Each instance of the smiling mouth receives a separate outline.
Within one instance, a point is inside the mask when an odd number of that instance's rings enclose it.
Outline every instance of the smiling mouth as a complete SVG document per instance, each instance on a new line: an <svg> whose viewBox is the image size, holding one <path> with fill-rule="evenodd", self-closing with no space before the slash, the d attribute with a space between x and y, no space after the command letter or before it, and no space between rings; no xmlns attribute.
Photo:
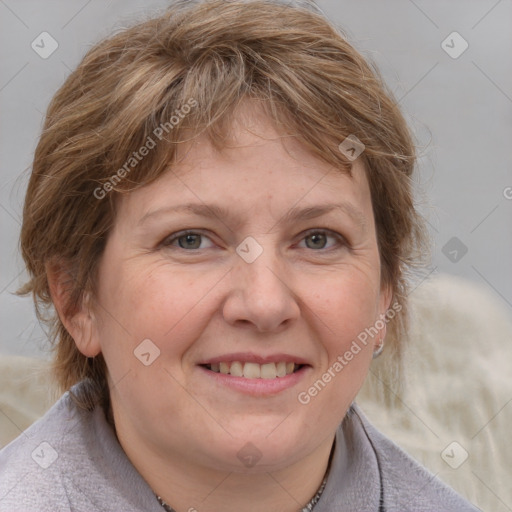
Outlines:
<svg viewBox="0 0 512 512"><path fill-rule="evenodd" d="M273 379L285 377L294 373L301 369L304 365L291 362L284 362L259 364L251 362L232 361L234 362L223 362L200 365L213 372L249 379Z"/></svg>

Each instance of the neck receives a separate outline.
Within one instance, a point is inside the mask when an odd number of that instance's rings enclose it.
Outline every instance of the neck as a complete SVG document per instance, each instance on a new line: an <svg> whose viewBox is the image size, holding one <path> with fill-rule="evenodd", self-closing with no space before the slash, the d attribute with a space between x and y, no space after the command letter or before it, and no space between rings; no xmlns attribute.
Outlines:
<svg viewBox="0 0 512 512"><path fill-rule="evenodd" d="M224 512L259 512L263 510L270 512L298 512L314 497L322 483L328 467L334 435L330 435L312 454L284 469L246 473L224 472L207 467L193 464L189 461L170 456L165 457L150 450L137 450L132 453L129 446L133 446L129 439L123 440L122 435L119 440L132 463L157 495L177 512L214 512L220 510Z"/></svg>

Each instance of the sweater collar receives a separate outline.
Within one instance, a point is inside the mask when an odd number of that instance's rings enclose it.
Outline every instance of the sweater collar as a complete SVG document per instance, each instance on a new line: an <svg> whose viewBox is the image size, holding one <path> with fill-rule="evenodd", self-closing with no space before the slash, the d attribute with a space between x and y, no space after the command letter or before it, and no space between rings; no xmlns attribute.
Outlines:
<svg viewBox="0 0 512 512"><path fill-rule="evenodd" d="M333 510L340 512L352 512L356 511L379 512L380 508L382 487L378 462L374 449L366 433L360 411L354 403L348 411L336 434L336 445L326 486L320 499L313 512L329 512Z"/></svg>
<svg viewBox="0 0 512 512"><path fill-rule="evenodd" d="M364 426L364 416L356 405L352 404L336 432L335 444L326 485L320 499L314 508L314 512L352 512L356 511L379 512L381 499L381 478L376 455ZM113 467L123 468L125 478L116 481L119 487L118 491L131 502L140 506L142 510L162 510L150 488L133 466L129 462L117 439L113 430L106 420L102 409L98 406L93 413L95 437L99 445L98 458L108 457Z"/></svg>

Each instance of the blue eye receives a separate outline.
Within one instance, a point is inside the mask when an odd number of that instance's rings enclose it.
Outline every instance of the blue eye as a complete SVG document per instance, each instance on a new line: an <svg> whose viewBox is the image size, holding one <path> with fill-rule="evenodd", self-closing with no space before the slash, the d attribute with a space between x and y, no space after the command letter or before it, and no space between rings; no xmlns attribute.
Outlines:
<svg viewBox="0 0 512 512"><path fill-rule="evenodd" d="M180 248L186 250L192 250L203 249L209 247L213 245L210 240L205 235L195 232L189 231L191 232L183 232L172 235L165 240L164 239L163 245L167 247L171 246ZM210 245L205 247L202 243L208 241L210 241Z"/></svg>
<svg viewBox="0 0 512 512"><path fill-rule="evenodd" d="M306 248L316 250L329 249L337 245L346 245L342 236L334 233L330 234L330 232L323 230L315 230L308 233L302 240L305 241ZM329 240L331 242L329 245Z"/></svg>
<svg viewBox="0 0 512 512"><path fill-rule="evenodd" d="M195 231L181 231L167 237L161 244L163 247L188 251L196 251L211 248L215 246L211 239L202 233ZM301 248L311 249L316 251L329 250L333 250L347 246L347 243L343 236L337 233L326 230L316 229L308 232L303 236L298 245Z"/></svg>

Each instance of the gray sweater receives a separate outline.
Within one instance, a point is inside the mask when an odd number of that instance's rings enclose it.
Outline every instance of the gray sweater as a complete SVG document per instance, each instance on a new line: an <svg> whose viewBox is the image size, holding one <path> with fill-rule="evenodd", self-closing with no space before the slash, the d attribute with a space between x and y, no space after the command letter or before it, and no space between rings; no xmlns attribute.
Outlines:
<svg viewBox="0 0 512 512"><path fill-rule="evenodd" d="M44 416L0 452L0 512L59 512L63 511L84 512L164 512L151 489L126 456L105 416L102 408L98 406L92 411L77 409L67 392ZM474 512L478 510L441 482L407 455L391 441L378 432L368 421L354 403L337 431L335 448L327 483L320 500L313 512Z"/></svg>

